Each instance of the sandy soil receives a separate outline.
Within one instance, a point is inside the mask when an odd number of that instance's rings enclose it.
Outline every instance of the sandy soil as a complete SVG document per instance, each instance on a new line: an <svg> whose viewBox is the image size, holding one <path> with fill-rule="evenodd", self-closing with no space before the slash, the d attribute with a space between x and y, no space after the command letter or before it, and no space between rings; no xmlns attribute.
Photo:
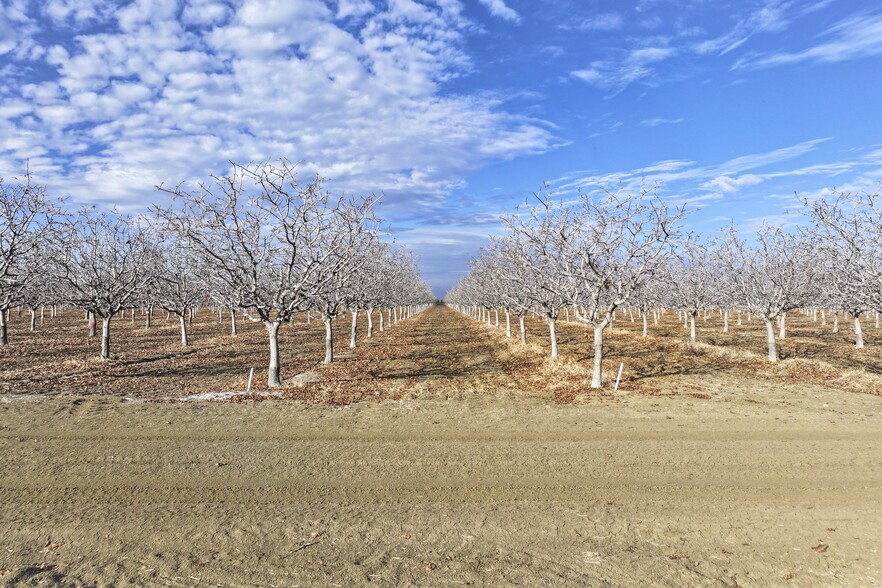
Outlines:
<svg viewBox="0 0 882 588"><path fill-rule="evenodd" d="M437 307L341 358L340 364L321 373L324 383L288 390L291 400L237 403L145 402L125 391L24 395L14 386L0 397L0 581L7 585L114 586L586 586L871 586L882 583L882 397L844 391L828 383L799 381L760 369L688 369L717 357L699 354L665 379L631 379L619 394L573 392L582 370L579 359L555 369L535 349L518 350L489 329ZM576 404L555 402L566 391Z"/></svg>

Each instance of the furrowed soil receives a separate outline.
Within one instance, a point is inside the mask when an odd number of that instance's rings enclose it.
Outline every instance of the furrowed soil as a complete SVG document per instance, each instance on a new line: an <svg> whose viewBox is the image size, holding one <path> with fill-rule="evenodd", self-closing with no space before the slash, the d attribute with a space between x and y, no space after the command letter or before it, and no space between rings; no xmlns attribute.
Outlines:
<svg viewBox="0 0 882 588"><path fill-rule="evenodd" d="M158 321L151 332L120 322L111 363L91 359L98 346L85 340L76 318L56 319L34 334L12 328L10 345L0 350L0 581L13 586L870 586L882 584L882 397L877 394L882 358L877 330L868 324L866 350L849 349L846 333L834 336L806 316L795 316L780 365L765 365L760 327L754 320L723 335L715 322L701 323L701 345L688 346L676 317L667 316L647 339L627 320L609 334L605 380L614 380L619 363L627 364L620 390L589 391L590 345L583 328L560 321L562 361L546 361L543 324L529 320L530 344L522 348L499 331L443 307L434 307L348 350L342 340L336 365L317 366L323 341L320 321L287 327L282 337L284 374L289 383L273 400L220 402L176 400L194 392L243 390L247 367L263 365L263 328L247 324L238 338L230 338L209 314L195 323L191 350L175 350L175 327ZM312 376L298 386L291 377L304 371Z"/></svg>

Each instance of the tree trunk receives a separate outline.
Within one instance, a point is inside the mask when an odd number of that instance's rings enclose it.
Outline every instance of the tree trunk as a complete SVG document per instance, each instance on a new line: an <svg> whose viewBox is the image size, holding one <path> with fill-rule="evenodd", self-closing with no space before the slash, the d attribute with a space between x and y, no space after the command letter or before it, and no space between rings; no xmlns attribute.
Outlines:
<svg viewBox="0 0 882 588"><path fill-rule="evenodd" d="M8 309L0 310L0 345L8 345Z"/></svg>
<svg viewBox="0 0 882 588"><path fill-rule="evenodd" d="M526 345L526 337L525 318L525 314L520 314L519 317L520 339L522 345Z"/></svg>
<svg viewBox="0 0 882 588"><path fill-rule="evenodd" d="M88 311L87 316L89 331L89 337L97 337L96 328L96 323L97 321L95 313L92 311Z"/></svg>
<svg viewBox="0 0 882 588"><path fill-rule="evenodd" d="M558 359L558 343L556 333L556 319L551 317L546 316L546 321L548 325L549 329L549 335L551 346L551 359Z"/></svg>
<svg viewBox="0 0 882 588"><path fill-rule="evenodd" d="M146 313L145 326L148 330L151 326L152 322L152 316L153 308L152 306L148 306Z"/></svg>
<svg viewBox="0 0 882 588"><path fill-rule="evenodd" d="M779 338L782 339L786 338L786 319L787 313L785 312L780 315L779 320Z"/></svg>
<svg viewBox="0 0 882 588"><path fill-rule="evenodd" d="M277 321L265 321L264 324L268 332L270 348L270 360L268 370L268 387L272 388L281 386L280 373L280 363L278 337L279 328L281 323Z"/></svg>
<svg viewBox="0 0 882 588"><path fill-rule="evenodd" d="M324 317L324 321L326 333L325 346L325 357L323 363L330 364L333 362L333 326L331 317Z"/></svg>
<svg viewBox="0 0 882 588"><path fill-rule="evenodd" d="M689 312L690 341L690 343L696 343L696 323L695 318L696 320L697 311Z"/></svg>
<svg viewBox="0 0 882 588"><path fill-rule="evenodd" d="M381 308L378 314L379 314L379 330L380 332L384 332L385 325L384 324L384 314Z"/></svg>
<svg viewBox="0 0 882 588"><path fill-rule="evenodd" d="M32 332L36 331L36 309L34 308L30 308L30 331Z"/></svg>
<svg viewBox="0 0 882 588"><path fill-rule="evenodd" d="M644 337L648 336L648 315L646 311L644 311L643 314L643 325L642 336Z"/></svg>
<svg viewBox="0 0 882 588"><path fill-rule="evenodd" d="M596 389L602 388L602 369L603 347L603 332L607 322L605 321L598 325L594 325L594 349L593 366L591 388Z"/></svg>
<svg viewBox="0 0 882 588"><path fill-rule="evenodd" d="M729 311L727 308L723 313L723 328L722 332L724 333L728 333L729 331Z"/></svg>
<svg viewBox="0 0 882 588"><path fill-rule="evenodd" d="M511 330L510 313L508 309L506 309L505 312L506 332L506 336L508 337L512 337Z"/></svg>
<svg viewBox="0 0 882 588"><path fill-rule="evenodd" d="M839 320L838 313L834 312L833 317L834 317L833 324L832 333L839 333Z"/></svg>
<svg viewBox="0 0 882 588"><path fill-rule="evenodd" d="M821 316L821 326L826 326L827 322L826 317L826 310L822 308L820 312Z"/></svg>
<svg viewBox="0 0 882 588"><path fill-rule="evenodd" d="M495 328L498 329L499 327L499 312L498 308L496 308L494 309L495 317Z"/></svg>
<svg viewBox="0 0 882 588"><path fill-rule="evenodd" d="M185 320L185 312L180 315L181 343L182 347L187 347L189 344L187 328L187 323Z"/></svg>
<svg viewBox="0 0 882 588"><path fill-rule="evenodd" d="M372 315L373 309L368 307L367 312L368 329L367 330L367 338L371 338L373 334L373 320Z"/></svg>
<svg viewBox="0 0 882 588"><path fill-rule="evenodd" d="M856 313L858 314L853 315L854 324L855 342L855 348L864 348L864 342L861 323L860 320L860 313Z"/></svg>
<svg viewBox="0 0 882 588"><path fill-rule="evenodd" d="M44 323L45 307L45 306L46 305L41 305L40 312L40 323L41 327Z"/></svg>
<svg viewBox="0 0 882 588"><path fill-rule="evenodd" d="M766 325L768 344L768 358L770 362L774 363L778 361L778 357L775 339L774 326L772 320L768 318L763 318Z"/></svg>
<svg viewBox="0 0 882 588"><path fill-rule="evenodd" d="M110 359L110 326L111 316L108 316L103 319L101 353L101 359L106 360Z"/></svg>
<svg viewBox="0 0 882 588"><path fill-rule="evenodd" d="M231 336L237 336L238 332L237 327L237 313L235 309L230 309L231 325Z"/></svg>
<svg viewBox="0 0 882 588"><path fill-rule="evenodd" d="M358 311L356 310L351 313L351 326L350 341L349 348L356 348L357 342L357 321Z"/></svg>

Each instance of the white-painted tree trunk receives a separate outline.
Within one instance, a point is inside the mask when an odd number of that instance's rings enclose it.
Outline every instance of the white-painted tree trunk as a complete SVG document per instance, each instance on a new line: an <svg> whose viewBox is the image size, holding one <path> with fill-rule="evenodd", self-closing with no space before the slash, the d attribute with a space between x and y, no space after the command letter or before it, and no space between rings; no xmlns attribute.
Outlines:
<svg viewBox="0 0 882 588"><path fill-rule="evenodd" d="M182 347L186 347L189 345L189 341L187 329L187 322L185 319L186 311L180 315L180 316L181 342Z"/></svg>
<svg viewBox="0 0 882 588"><path fill-rule="evenodd" d="M368 308L366 312L367 314L368 327L367 330L367 337L370 338L373 336L373 316L372 318L373 308Z"/></svg>
<svg viewBox="0 0 882 588"><path fill-rule="evenodd" d="M506 309L505 312L506 334L507 338L512 336L511 330L510 313L508 309Z"/></svg>
<svg viewBox="0 0 882 588"><path fill-rule="evenodd" d="M768 358L770 362L774 363L778 361L778 357L775 338L774 326L771 319L766 318L764 320L767 332L768 348Z"/></svg>
<svg viewBox="0 0 882 588"><path fill-rule="evenodd" d="M646 311L645 310L642 314L643 325L642 334L643 338L648 336L648 315Z"/></svg>
<svg viewBox="0 0 882 588"><path fill-rule="evenodd" d="M785 312L780 315L778 320L779 322L779 338L782 339L786 338L786 319L787 313Z"/></svg>
<svg viewBox="0 0 882 588"><path fill-rule="evenodd" d="M323 363L328 364L333 363L333 330L332 319L329 317L325 317L324 321L326 333L325 344L325 357Z"/></svg>
<svg viewBox="0 0 882 588"><path fill-rule="evenodd" d="M264 323L268 333L270 348L270 359L268 371L268 387L277 387L281 386L280 373L280 361L278 339L278 335L280 324L278 321L268 321Z"/></svg>
<svg viewBox="0 0 882 588"><path fill-rule="evenodd" d="M551 317L545 317L549 328L549 335L551 346L551 359L558 359L558 344L556 332L556 319Z"/></svg>
<svg viewBox="0 0 882 588"><path fill-rule="evenodd" d="M351 312L351 322L350 337L350 341L349 348L356 348L357 344L357 321L358 311L356 310Z"/></svg>
<svg viewBox="0 0 882 588"><path fill-rule="evenodd" d="M696 317L697 311L695 312L689 312L690 343L696 343L696 323L695 319Z"/></svg>
<svg viewBox="0 0 882 588"><path fill-rule="evenodd" d="M606 320L602 323L594 326L594 349L593 366L591 388L596 389L602 388L602 369L603 347L603 332L606 325Z"/></svg>
<svg viewBox="0 0 882 588"><path fill-rule="evenodd" d="M520 314L519 318L520 340L522 345L526 345L526 337L525 318L525 314Z"/></svg>
<svg viewBox="0 0 882 588"><path fill-rule="evenodd" d="M722 332L724 333L728 333L729 331L729 311L727 308L723 313L723 327Z"/></svg>
<svg viewBox="0 0 882 588"><path fill-rule="evenodd" d="M111 316L103 318L102 334L101 359L107 360L110 359L110 326Z"/></svg>
<svg viewBox="0 0 882 588"><path fill-rule="evenodd" d="M97 337L96 327L97 329L97 319L95 313L92 311L87 311L87 317L89 332L89 337Z"/></svg>
<svg viewBox="0 0 882 588"><path fill-rule="evenodd" d="M237 325L237 311L234 309L230 309L231 327L231 336L237 336L238 332Z"/></svg>
<svg viewBox="0 0 882 588"><path fill-rule="evenodd" d="M864 348L864 340L863 336L861 323L859 314L853 316L854 325L855 343L855 348Z"/></svg>

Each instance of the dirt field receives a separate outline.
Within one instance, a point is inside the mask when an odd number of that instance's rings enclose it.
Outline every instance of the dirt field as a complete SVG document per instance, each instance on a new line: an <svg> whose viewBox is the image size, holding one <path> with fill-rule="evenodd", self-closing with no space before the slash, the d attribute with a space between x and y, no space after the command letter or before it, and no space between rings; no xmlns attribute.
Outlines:
<svg viewBox="0 0 882 588"><path fill-rule="evenodd" d="M766 366L756 323L724 337L711 321L700 332L707 345L690 348L671 316L647 341L636 337L628 322L610 335L608 376L624 360L627 377L619 394L588 392L584 378L591 359L581 328L561 325L563 362L546 361L543 325L531 321L531 345L522 350L492 330L443 308L433 308L350 352L341 345L339 365L317 368L322 342L318 324L287 329L283 342L283 377L313 370L321 381L285 390L286 400L234 403L176 402L168 399L197 391L242 389L247 365L261 365L264 342L257 326L232 341L208 315L200 317L189 352L177 353L173 327L157 326L146 344L140 328L118 328L119 359L104 364L92 359L79 325L57 322L34 335L12 330L12 345L0 352L0 581L7 585L156 586L870 586L882 584L882 396L854 392L857 385L879 382L878 332L868 327L868 349L850 354L846 334L833 339L804 317L796 317L781 366ZM725 337L739 340L737 352L728 348Z"/></svg>

